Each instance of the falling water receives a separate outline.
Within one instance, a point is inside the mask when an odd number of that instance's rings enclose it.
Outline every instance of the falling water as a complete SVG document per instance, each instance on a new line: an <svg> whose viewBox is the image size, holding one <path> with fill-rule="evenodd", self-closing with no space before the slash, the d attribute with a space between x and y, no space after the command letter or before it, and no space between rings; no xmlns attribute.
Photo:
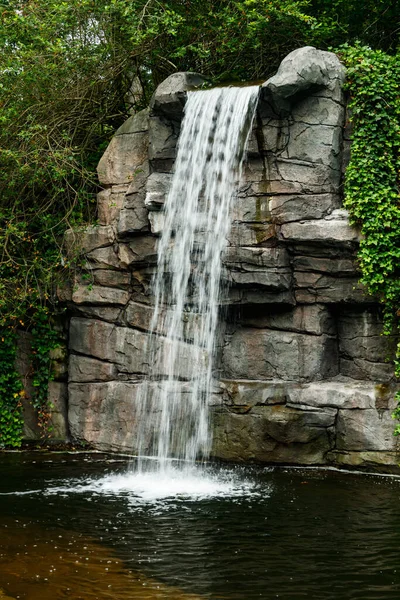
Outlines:
<svg viewBox="0 0 400 600"><path fill-rule="evenodd" d="M164 224L158 247L158 265L153 281L154 307L148 351L150 374L141 389L138 441L139 470L143 470L143 455L157 457L157 470L165 471L171 457L184 460L186 465L191 465L198 457L205 458L209 454L211 438L209 428L208 407L212 395L213 381L213 361L216 342L221 287L222 255L229 235L231 204L240 177L243 159L254 116L259 87L228 87L203 91L189 92L179 142L174 174L164 210Z"/></svg>

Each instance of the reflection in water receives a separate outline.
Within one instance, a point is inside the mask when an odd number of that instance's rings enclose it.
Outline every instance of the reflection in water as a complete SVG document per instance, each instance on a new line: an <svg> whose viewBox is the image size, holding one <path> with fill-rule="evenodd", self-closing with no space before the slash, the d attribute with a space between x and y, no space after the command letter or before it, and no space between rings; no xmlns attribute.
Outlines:
<svg viewBox="0 0 400 600"><path fill-rule="evenodd" d="M11 598L27 598L31 600L54 600L58 598L71 598L75 600L106 599L123 600L127 599L152 600L168 599L179 600L200 600L199 596L185 593L176 588L166 586L142 573L128 570L113 552L81 534L76 534L62 530L47 531L29 522L7 520L0 528L0 586L0 600L7 598L4 591L6 589Z"/></svg>
<svg viewBox="0 0 400 600"><path fill-rule="evenodd" d="M190 489L168 497L140 497L137 491L118 485L121 473L126 472L126 464L104 460L55 458L44 455L41 459L20 455L0 456L0 588L9 596L31 599L61 598L173 598L229 600L281 599L290 600L399 600L400 586L398 549L400 545L400 480L351 475L313 470L256 469L236 470L234 475L224 470L215 470L213 493L190 496Z"/></svg>

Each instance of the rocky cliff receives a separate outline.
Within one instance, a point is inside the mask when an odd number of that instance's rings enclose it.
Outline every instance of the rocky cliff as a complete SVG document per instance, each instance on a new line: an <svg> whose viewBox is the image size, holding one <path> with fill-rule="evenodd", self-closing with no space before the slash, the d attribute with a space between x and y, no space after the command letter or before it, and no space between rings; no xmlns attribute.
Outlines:
<svg viewBox="0 0 400 600"><path fill-rule="evenodd" d="M393 351L395 340L381 335L381 316L377 300L368 296L359 284L356 257L359 235L341 206L343 172L349 149L345 101L342 89L344 70L335 55L309 47L296 50L284 59L276 75L263 84L243 178L238 191L224 263L228 290L224 301L212 417L214 427L213 456L225 459L311 464L362 465L396 465L400 458L391 412L394 408ZM164 224L162 208L168 191L187 91L201 85L205 79L194 73L175 73L159 86L149 108L129 118L116 133L97 168L103 189L98 196L99 224L84 231L68 231L67 244L72 253L78 248L85 258L83 267L76 277L70 300L69 424L72 435L105 450L135 450L136 395L148 368L144 351L152 312L149 282L156 263L156 242ZM182 345L182 380L177 385L177 393L185 394L185 361L190 360L190 344ZM160 331L160 352L167 342Z"/></svg>

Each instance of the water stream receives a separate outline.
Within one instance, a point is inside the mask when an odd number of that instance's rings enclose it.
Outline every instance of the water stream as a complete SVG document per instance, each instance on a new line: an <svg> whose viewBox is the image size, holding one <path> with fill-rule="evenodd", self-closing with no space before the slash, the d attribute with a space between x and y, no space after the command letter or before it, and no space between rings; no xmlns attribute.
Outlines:
<svg viewBox="0 0 400 600"><path fill-rule="evenodd" d="M154 308L148 352L148 360L151 370L148 379L142 387L139 423L139 457L149 456L158 457L156 463L139 458L139 470L144 470L150 463L152 470L164 471L171 468L171 457L182 460L187 469L191 469L195 459L208 457L211 439L208 412L208 407L212 393L214 356L218 329L218 310L221 293L222 255L229 235L231 205L240 176L247 142L253 121L259 90L258 86L217 88L205 91L189 92L179 141L174 173L164 212L165 220L158 248L158 264L153 282Z"/></svg>

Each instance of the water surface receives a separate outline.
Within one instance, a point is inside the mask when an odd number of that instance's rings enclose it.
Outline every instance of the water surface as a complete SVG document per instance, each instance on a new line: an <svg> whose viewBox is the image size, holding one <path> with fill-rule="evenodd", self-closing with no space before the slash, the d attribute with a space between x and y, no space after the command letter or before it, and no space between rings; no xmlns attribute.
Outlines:
<svg viewBox="0 0 400 600"><path fill-rule="evenodd" d="M400 537L400 479L302 469L215 469L197 483L195 479L156 482L125 478L127 460L94 455L16 454L0 455L0 598L22 598L32 600L114 598L197 600L203 599L252 600L257 598L357 600L399 599L400 595L399 557Z"/></svg>

